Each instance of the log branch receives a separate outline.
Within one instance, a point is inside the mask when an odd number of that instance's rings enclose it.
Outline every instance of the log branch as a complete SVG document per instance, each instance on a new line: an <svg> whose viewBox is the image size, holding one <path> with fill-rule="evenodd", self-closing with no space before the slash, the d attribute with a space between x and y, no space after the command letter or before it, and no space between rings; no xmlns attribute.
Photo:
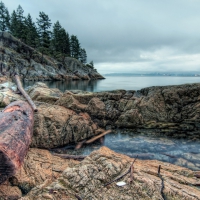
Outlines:
<svg viewBox="0 0 200 200"><path fill-rule="evenodd" d="M76 155L62 154L51 152L54 156L56 156L66 159L82 160L85 158L86 158L86 156L80 155Z"/></svg>
<svg viewBox="0 0 200 200"><path fill-rule="evenodd" d="M93 142L102 137L111 132L111 130L108 130L90 139L85 142L87 144L89 144Z"/></svg>
<svg viewBox="0 0 200 200"><path fill-rule="evenodd" d="M27 100L33 109L35 113L36 112L38 111L35 104L34 103L30 97L23 88L19 77L18 75L15 75L15 78L17 86L19 90L22 94Z"/></svg>
<svg viewBox="0 0 200 200"><path fill-rule="evenodd" d="M138 154L136 157L129 168L128 171L119 177L105 184L104 185L105 188L107 186L114 182L119 180L129 173L131 172L131 167L132 169L133 165L135 162L138 156Z"/></svg>
<svg viewBox="0 0 200 200"><path fill-rule="evenodd" d="M158 176L161 180L161 191L160 192L163 199L166 200L163 190L164 190L164 180L161 174L160 173L161 169L161 165L159 165L158 170Z"/></svg>
<svg viewBox="0 0 200 200"><path fill-rule="evenodd" d="M111 132L111 130L108 130L104 132L96 136L95 136L92 138L88 140L84 140L80 142L75 146L75 150L77 150L81 148L84 144L88 144L92 143L98 139L102 138L102 137Z"/></svg>

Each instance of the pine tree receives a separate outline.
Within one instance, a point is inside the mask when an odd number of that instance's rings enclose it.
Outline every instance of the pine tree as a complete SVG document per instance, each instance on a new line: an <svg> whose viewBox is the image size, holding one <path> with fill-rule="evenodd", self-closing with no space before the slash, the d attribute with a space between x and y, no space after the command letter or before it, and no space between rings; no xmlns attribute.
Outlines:
<svg viewBox="0 0 200 200"><path fill-rule="evenodd" d="M50 53L49 46L50 48L51 31L49 31L49 29L51 26L51 21L48 16L44 12L40 12L39 15L39 19L37 19L38 29L39 38L40 44L40 48L39 48L42 53L42 61L43 59L43 55L44 53L48 54Z"/></svg>
<svg viewBox="0 0 200 200"><path fill-rule="evenodd" d="M1 0L0 5L0 31L8 31L10 26L10 16L8 10L5 6L3 2Z"/></svg>
<svg viewBox="0 0 200 200"><path fill-rule="evenodd" d="M52 45L53 53L54 57L58 58L62 58L62 61L64 61L64 59L66 56L70 56L70 45L68 32L67 34L65 30L60 24L58 20L54 25L53 27L52 40Z"/></svg>
<svg viewBox="0 0 200 200"><path fill-rule="evenodd" d="M61 40L60 33L61 28L62 28L58 20L54 25L53 28L52 36L52 40L53 48L54 52L59 52L60 49L59 49L62 42Z"/></svg>
<svg viewBox="0 0 200 200"><path fill-rule="evenodd" d="M14 10L11 16L10 25L10 30L13 35L14 36L20 39L24 42L26 41L26 32L25 17L23 15L24 11L22 7L21 8L20 4L15 12Z"/></svg>
<svg viewBox="0 0 200 200"><path fill-rule="evenodd" d="M30 46L35 48L37 44L38 38L39 37L37 31L36 25L35 24L32 20L32 18L30 14L28 14L27 18L25 18L26 34L26 41L25 41L27 45L31 45Z"/></svg>
<svg viewBox="0 0 200 200"><path fill-rule="evenodd" d="M70 48L71 56L77 59L81 58L80 57L80 51L81 49L79 41L77 37L78 36L72 35L70 39Z"/></svg>
<svg viewBox="0 0 200 200"><path fill-rule="evenodd" d="M25 17L23 15L24 11L22 7L19 5L16 11L17 23L17 36L15 36L21 39L25 42L26 38L26 30L25 21Z"/></svg>
<svg viewBox="0 0 200 200"><path fill-rule="evenodd" d="M87 56L86 51L83 47L83 49L81 49L80 54L80 61L84 64L88 63L87 62Z"/></svg>
<svg viewBox="0 0 200 200"><path fill-rule="evenodd" d="M15 10L14 10L11 15L10 26L10 30L13 36L17 37L18 36L17 31L17 16Z"/></svg>
<svg viewBox="0 0 200 200"><path fill-rule="evenodd" d="M61 47L61 51L64 55L65 53L65 56L70 56L70 40L69 35L65 30L64 28L61 28L60 32L62 44Z"/></svg>

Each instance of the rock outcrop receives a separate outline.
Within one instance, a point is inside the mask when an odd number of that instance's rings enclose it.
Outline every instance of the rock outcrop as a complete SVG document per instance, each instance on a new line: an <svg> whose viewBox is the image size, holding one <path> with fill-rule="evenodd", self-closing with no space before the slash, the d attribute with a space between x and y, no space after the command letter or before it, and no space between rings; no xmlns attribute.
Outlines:
<svg viewBox="0 0 200 200"><path fill-rule="evenodd" d="M34 124L33 137L31 146L33 147L44 148L48 149L66 145L70 143L77 143L77 142L95 135L101 133L102 131L91 119L89 115L82 113L77 114L72 110L66 108L62 106L48 104L42 103L37 102L36 104L38 111L35 115L35 120Z"/></svg>
<svg viewBox="0 0 200 200"><path fill-rule="evenodd" d="M77 79L101 79L105 78L101 75L94 69L88 65L84 65L79 61L73 58L66 57L63 63L57 61L49 56L43 55L35 49L28 46L8 33L6 32L0 32L0 76L5 75L8 77L12 77L16 72L25 80L54 80Z"/></svg>
<svg viewBox="0 0 200 200"><path fill-rule="evenodd" d="M38 200L51 199L57 200L64 199L71 199L99 200L107 199L130 200L134 199L143 200L149 200L153 199L157 200L164 199L172 199L177 200L181 199L196 200L200 199L200 190L196 187L200 184L200 180L195 177L195 173L193 171L167 163L156 161L146 161L136 160L134 164L133 175L133 181L130 183L130 172L117 181L123 181L127 184L122 187L117 186L115 181L108 185L106 184L119 177L129 170L133 159L123 155L114 152L103 146L101 149L92 153L80 163L66 169L57 180L50 183L46 182L39 186L34 188L24 197L20 200L34 200L36 196ZM158 175L158 166L161 165L160 178Z"/></svg>
<svg viewBox="0 0 200 200"><path fill-rule="evenodd" d="M27 194L31 189L36 187L44 183L50 183L58 178L60 175L67 167L75 165L79 161L69 160L63 159L56 156L53 156L49 151L40 149L36 149L32 148L33 149L29 149L29 151L26 157L23 165L19 171L12 177L1 185L0 186L0 199L14 199L12 200L18 199L23 195Z"/></svg>
<svg viewBox="0 0 200 200"><path fill-rule="evenodd" d="M67 90L54 104L65 106L77 111L78 112L87 112L98 125L104 128L107 126L111 126L113 128L124 128L135 129L139 132L146 132L158 134L158 133L173 136L178 134L181 136L187 132L188 136L200 137L199 131L200 125L200 84L187 84L183 85L174 86L152 87L146 88L136 91L131 91L119 90L107 92L91 93L69 93Z"/></svg>

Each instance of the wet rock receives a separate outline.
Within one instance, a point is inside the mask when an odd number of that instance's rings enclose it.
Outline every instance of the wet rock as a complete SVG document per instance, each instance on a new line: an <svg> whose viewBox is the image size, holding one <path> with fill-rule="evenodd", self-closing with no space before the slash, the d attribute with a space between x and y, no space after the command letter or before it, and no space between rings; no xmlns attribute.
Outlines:
<svg viewBox="0 0 200 200"><path fill-rule="evenodd" d="M142 124L143 123L143 119L141 113L140 115L137 109L132 109L127 111L121 115L120 116L116 122L116 124L118 127L131 128L137 127L137 126Z"/></svg>
<svg viewBox="0 0 200 200"><path fill-rule="evenodd" d="M4 108L5 107L11 103L12 102L18 100L24 100L24 98L18 94L16 94L16 85L14 83L10 82L6 82L2 84L0 84L0 107Z"/></svg>
<svg viewBox="0 0 200 200"><path fill-rule="evenodd" d="M200 138L200 136L198 132L200 128L200 106L199 102L200 96L200 84L184 84L186 85L173 86L151 87L142 89L136 92L131 92L131 95L123 90L119 90L107 92L102 92L86 94L82 93L74 94L69 93L65 96L61 97L56 103L56 104L75 109L78 111L85 111L91 114L92 119L96 121L101 126L104 128L109 125L114 128L119 127L137 129L141 132L158 132L169 136L184 137L186 136Z"/></svg>
<svg viewBox="0 0 200 200"><path fill-rule="evenodd" d="M41 82L36 83L34 86L28 88L27 91L27 92L32 99L32 100L39 101L47 103L54 104L59 98L63 93L58 89L56 88L51 89L45 84Z"/></svg>
<svg viewBox="0 0 200 200"><path fill-rule="evenodd" d="M89 102L87 107L86 110L91 116L95 116L97 118L104 118L106 114L106 108L104 103L98 98L94 97L95 98L92 98Z"/></svg>
<svg viewBox="0 0 200 200"><path fill-rule="evenodd" d="M33 137L31 145L33 147L43 148L47 148L47 149L65 145L70 143L75 142L75 143L79 141L87 138L99 133L100 130L98 126L91 120L90 116L86 113L81 113L77 114L72 110L66 108L62 106L54 105L38 102L36 104L38 111L35 115L34 124Z"/></svg>
<svg viewBox="0 0 200 200"><path fill-rule="evenodd" d="M194 200L199 199L200 191L194 186L200 184L200 180L196 179L193 171L167 163L156 161L145 161L137 160L134 164L133 181L130 183L130 172L119 180L123 181L127 184L122 187L117 186L115 181L107 186L103 186L113 180L119 177L130 169L130 166L133 160L128 157L114 152L103 146L101 149L92 153L79 164L65 170L59 178L51 184L47 183L32 189L26 196L20 199L32 200L36 195L38 200L43 199L77 199L77 196L83 199L92 199L96 200L105 199L117 199L122 200L133 199L159 199L163 199L161 192L162 182L158 175L158 166L161 165L161 174L164 180L164 188L163 192L166 199L173 199L177 200L182 199L189 199Z"/></svg>
<svg viewBox="0 0 200 200"><path fill-rule="evenodd" d="M67 108L73 109L75 111L80 112L85 110L86 109L86 105L79 102L76 97L81 95L77 94L79 95L74 95L73 93L66 91L59 99L55 104L58 105L63 106Z"/></svg>

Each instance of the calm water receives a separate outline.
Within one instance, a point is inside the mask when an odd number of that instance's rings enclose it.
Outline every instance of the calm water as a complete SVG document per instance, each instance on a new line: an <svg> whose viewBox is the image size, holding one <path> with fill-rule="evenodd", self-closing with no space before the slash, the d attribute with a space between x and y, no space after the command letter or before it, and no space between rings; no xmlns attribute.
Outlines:
<svg viewBox="0 0 200 200"><path fill-rule="evenodd" d="M180 84L191 83L196 83L200 82L200 77L168 77L162 76L162 77L134 76L107 76L106 79L100 80L88 80L68 81L62 82L64 81L45 82L49 87L54 88L58 88L62 91L69 90L81 90L95 92L102 91L106 91L119 89L130 90L138 90L145 87L154 86L176 85ZM31 81L29 81L24 83L25 88L26 87L35 83Z"/></svg>
<svg viewBox="0 0 200 200"><path fill-rule="evenodd" d="M74 150L74 146L67 146L61 149L55 149L54 151L58 153L62 153L80 155L88 155L93 151L99 149L103 145L117 152L125 154L131 157L135 157L138 155L139 159L154 159L175 164L177 165L186 167L195 170L200 170L200 140L193 140L179 139L164 137L159 137L136 134L132 132L125 132L121 130L118 130L105 136L103 144L98 141L90 145L86 145L82 147L82 148L78 150Z"/></svg>
<svg viewBox="0 0 200 200"><path fill-rule="evenodd" d="M135 134L134 132L123 132L121 129L110 134L106 135L104 140L104 144L97 142L91 145L84 146L84 147L78 150L69 149L69 146L54 151L63 153L74 154L79 154L88 155L88 154L104 145L117 152L125 154L131 157L138 155L140 159L155 159L168 162L193 169L194 170L200 170L200 141L196 140L178 139L162 137L157 137L142 135ZM176 85L180 84L191 83L196 83L200 82L200 77L164 77L122 76L107 76L105 80L75 81L68 81L64 82L60 81L52 82L45 82L49 87L54 88L58 88L62 91L69 90L81 90L94 92L101 91L106 91L119 89L130 90L138 90L145 87L154 86ZM25 82L24 85L25 87L34 84L34 82Z"/></svg>

